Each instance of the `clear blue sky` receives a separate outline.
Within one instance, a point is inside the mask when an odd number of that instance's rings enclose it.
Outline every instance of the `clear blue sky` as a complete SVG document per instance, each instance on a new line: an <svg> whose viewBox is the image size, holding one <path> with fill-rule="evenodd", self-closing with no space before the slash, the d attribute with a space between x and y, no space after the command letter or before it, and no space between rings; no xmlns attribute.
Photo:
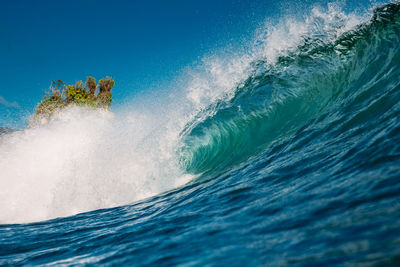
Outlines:
<svg viewBox="0 0 400 267"><path fill-rule="evenodd" d="M181 69L194 63L205 54L250 36L259 22L271 15L283 6L272 0L205 0L199 1L177 0L163 1L79 0L54 1L34 0L2 0L0 22L0 126L21 128L26 125L27 116L33 113L35 106L41 99L52 80L59 79L72 83L92 75L98 79L108 75L113 77L117 84L113 94L115 103L146 90L153 90L172 80Z"/></svg>

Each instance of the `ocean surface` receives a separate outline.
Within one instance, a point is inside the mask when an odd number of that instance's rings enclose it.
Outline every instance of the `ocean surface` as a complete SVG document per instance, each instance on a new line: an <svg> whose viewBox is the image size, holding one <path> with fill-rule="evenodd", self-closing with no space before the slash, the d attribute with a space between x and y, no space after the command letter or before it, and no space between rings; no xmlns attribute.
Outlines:
<svg viewBox="0 0 400 267"><path fill-rule="evenodd" d="M153 108L143 107L114 114L102 114L77 108L68 111L44 126L13 132L0 130L0 265L82 265L91 264L144 266L167 265L201 266L208 265L228 266L337 265L400 265L400 3L387 3L360 14L345 12L333 3L325 8L311 8L303 21L287 17L274 24L266 23L264 31L260 29L251 47L228 58L224 55L209 57L199 69L188 73L186 87Z"/></svg>

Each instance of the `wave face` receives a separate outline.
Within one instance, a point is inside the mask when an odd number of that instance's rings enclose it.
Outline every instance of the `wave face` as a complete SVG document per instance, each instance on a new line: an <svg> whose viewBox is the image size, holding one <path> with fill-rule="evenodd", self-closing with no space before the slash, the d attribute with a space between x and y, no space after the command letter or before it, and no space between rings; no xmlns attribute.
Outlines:
<svg viewBox="0 0 400 267"><path fill-rule="evenodd" d="M89 113L87 120L95 122L88 131L84 129L85 122L57 121L47 127L2 135L0 139L1 152L2 187L9 186L8 191L2 190L0 219L7 223L30 221L69 215L88 210L94 211L35 223L0 225L0 264L66 264L203 265L212 263L220 265L270 265L397 264L400 253L400 4L396 2L375 8L372 13L361 17L344 13L334 4L324 11L315 7L304 21L286 19L275 25L268 25L266 32L261 31L251 48L245 53L226 58L205 59L204 71L188 73L190 80L178 101L154 115L141 112L130 117L134 122L131 127L127 120L107 119ZM50 167L42 162L52 159L53 153L39 147L64 135L67 147L54 140L53 147L65 162L53 159ZM81 136L69 137L68 129L82 128ZM22 159L31 174L23 170L14 173ZM114 158L111 169L107 163L111 154ZM138 200L135 204L109 208L130 202ZM34 158L36 151L40 151L41 158ZM14 207L23 208L23 215ZM43 189L32 188L36 183Z"/></svg>

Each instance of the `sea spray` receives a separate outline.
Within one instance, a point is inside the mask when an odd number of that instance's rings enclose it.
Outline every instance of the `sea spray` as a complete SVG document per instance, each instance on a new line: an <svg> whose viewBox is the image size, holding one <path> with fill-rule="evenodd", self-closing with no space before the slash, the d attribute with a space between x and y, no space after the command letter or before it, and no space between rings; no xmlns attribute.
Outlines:
<svg viewBox="0 0 400 267"><path fill-rule="evenodd" d="M327 9L317 6L313 7L310 12L300 17L294 17L290 14L283 15L278 21L266 19L262 26L256 30L253 39L239 43L230 48L225 48L220 51L209 54L203 57L200 64L194 68L190 68L184 72L183 76L187 77L184 85L187 92L187 97L198 110L205 109L220 99L227 101L236 95L236 91L241 89L248 78L256 75L265 68L274 66L280 57L290 55L298 51L298 47L313 40L318 45L327 44L335 41L340 35L353 29L370 18L370 15L360 15L356 13L346 14L339 3L329 3Z"/></svg>
<svg viewBox="0 0 400 267"><path fill-rule="evenodd" d="M71 215L81 212L131 203L136 200L148 197L183 184L191 179L176 168L173 151L174 135L168 128L168 123L162 113L131 112L122 114L116 114L75 107L64 112L47 124L6 135L0 138L0 166L1 172L0 187L4 189L0 193L1 223L36 221L51 218Z"/></svg>

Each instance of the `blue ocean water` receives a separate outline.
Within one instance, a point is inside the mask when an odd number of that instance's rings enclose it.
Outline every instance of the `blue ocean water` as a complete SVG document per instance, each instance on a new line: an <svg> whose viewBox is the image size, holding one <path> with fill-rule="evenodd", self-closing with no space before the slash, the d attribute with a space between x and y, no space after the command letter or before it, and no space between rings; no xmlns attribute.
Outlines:
<svg viewBox="0 0 400 267"><path fill-rule="evenodd" d="M151 197L139 196L134 204L115 205L117 197L126 194L119 190L116 195L104 196L108 191L98 186L93 190L82 186L81 180L56 184L65 188L78 184L83 191L63 197L66 203L58 204L61 189L48 186L48 192L57 192L57 197L51 195L40 203L40 215L34 214L35 205L15 198L7 202L9 195L2 191L0 238L0 265L29 265L44 264L77 265L94 264L117 265L322 265L396 265L400 263L400 29L400 3L391 3L375 8L368 19L356 22L346 14L332 12L323 15L317 9L307 23L298 27L304 31L286 50L271 49L272 34L257 56L249 59L245 69L232 90L222 92L182 124L174 150L179 173L191 180L177 186L162 187ZM4 152L0 164L2 171L13 164L11 157L21 141L24 145L45 134L51 138L63 122L56 122L45 129L32 130L28 133L11 133L2 135L0 145ZM118 183L116 177L125 177L123 168L119 166L106 173L106 187ZM168 178L161 171L158 179L153 173L147 181L134 185L153 188L147 184ZM81 171L80 164L70 161L79 172L75 177L83 177L98 173ZM94 197L97 192L101 201L85 206L85 199ZM7 174L17 173L15 180L27 176L16 168ZM123 140L116 149L123 154L128 141ZM47 171L31 173L31 177L47 176ZM76 211L63 211L69 204L77 206ZM202 99L191 90L191 98L198 102ZM132 187L125 179L119 189ZM31 191L24 189L18 197L22 198ZM134 148L140 152L142 147L138 145ZM34 164L28 171L39 167ZM85 163L85 168L90 169L90 164ZM304 30L305 25L312 28Z"/></svg>

